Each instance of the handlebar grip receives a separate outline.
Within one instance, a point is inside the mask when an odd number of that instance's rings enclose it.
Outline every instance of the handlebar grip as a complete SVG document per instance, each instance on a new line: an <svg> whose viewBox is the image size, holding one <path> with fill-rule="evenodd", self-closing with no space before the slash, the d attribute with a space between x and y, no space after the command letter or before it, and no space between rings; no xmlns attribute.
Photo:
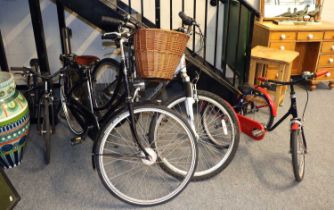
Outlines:
<svg viewBox="0 0 334 210"><path fill-rule="evenodd" d="M257 79L262 82L267 82L269 80L265 77L258 77Z"/></svg>
<svg viewBox="0 0 334 210"><path fill-rule="evenodd" d="M10 70L11 71L15 72L13 71L19 71L20 72L25 71L25 68L23 67L11 67Z"/></svg>
<svg viewBox="0 0 334 210"><path fill-rule="evenodd" d="M181 12L183 11L179 12L179 17L182 19L183 23L184 24L189 26L194 24L195 23L197 22L192 18L188 16L183 12Z"/></svg>
<svg viewBox="0 0 334 210"><path fill-rule="evenodd" d="M101 20L102 22L107 24L116 25L118 26L123 24L125 23L121 20L111 17L106 16L102 16Z"/></svg>
<svg viewBox="0 0 334 210"><path fill-rule="evenodd" d="M12 67L9 69L13 72L17 72L25 74L28 72L32 74L36 74L35 71L30 68L24 67Z"/></svg>
<svg viewBox="0 0 334 210"><path fill-rule="evenodd" d="M321 76L329 74L328 76L330 76L330 72L326 71L328 70L324 70L322 71L316 72L315 75L316 78Z"/></svg>
<svg viewBox="0 0 334 210"><path fill-rule="evenodd" d="M102 40L114 40L118 38L118 36L114 34L103 34L101 37Z"/></svg>

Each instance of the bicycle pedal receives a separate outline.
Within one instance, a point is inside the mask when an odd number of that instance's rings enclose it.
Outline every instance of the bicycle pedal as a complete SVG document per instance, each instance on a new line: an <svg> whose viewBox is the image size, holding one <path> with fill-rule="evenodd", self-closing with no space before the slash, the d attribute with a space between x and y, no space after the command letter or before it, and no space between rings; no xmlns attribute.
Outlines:
<svg viewBox="0 0 334 210"><path fill-rule="evenodd" d="M83 143L85 140L86 139L80 136L78 136L71 138L70 142L71 140L71 145L73 146Z"/></svg>
<svg viewBox="0 0 334 210"><path fill-rule="evenodd" d="M265 133L265 131L263 130L255 129L252 131L252 135L256 137L259 137L264 135Z"/></svg>

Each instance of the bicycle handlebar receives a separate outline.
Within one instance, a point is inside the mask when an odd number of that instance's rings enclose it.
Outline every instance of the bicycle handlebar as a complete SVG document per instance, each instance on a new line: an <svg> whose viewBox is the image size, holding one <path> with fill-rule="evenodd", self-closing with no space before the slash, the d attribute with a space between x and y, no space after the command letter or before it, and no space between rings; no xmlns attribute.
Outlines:
<svg viewBox="0 0 334 210"><path fill-rule="evenodd" d="M286 81L269 80L265 77L258 77L257 79L262 82L269 83L271 83L281 85L287 85L296 84L300 82L305 80L309 80L315 78L325 75L329 76L330 73L326 70L322 71L314 73L308 72L304 72L301 79L298 79L293 81L285 82Z"/></svg>
<svg viewBox="0 0 334 210"><path fill-rule="evenodd" d="M328 77L330 76L330 72L326 71L328 70L322 70L324 71L316 72L315 75L316 75L315 78L325 75Z"/></svg>
<svg viewBox="0 0 334 210"><path fill-rule="evenodd" d="M31 75L36 76L44 80L49 80L57 76L65 71L65 70L66 69L62 68L58 71L53 74L49 75L43 75L36 72L32 69L31 68L23 67L11 67L11 71L15 72L16 71L23 72L21 73L17 73L22 75L33 74Z"/></svg>
<svg viewBox="0 0 334 210"><path fill-rule="evenodd" d="M134 29L136 28L136 24L131 22L130 19L132 17L125 17L124 20L120 20L112 17L106 16L102 16L101 21L107 24L115 25L120 26L126 27L130 29Z"/></svg>
<svg viewBox="0 0 334 210"><path fill-rule="evenodd" d="M183 24L188 26L195 25L197 24L195 20L192 18L188 16L183 12L181 12L183 11L179 12L179 16L182 20Z"/></svg>
<svg viewBox="0 0 334 210"><path fill-rule="evenodd" d="M135 23L131 22L131 16L124 17L124 21L112 17L106 16L102 16L101 21L108 24L114 25L118 25L119 31L119 33L116 32L104 33L101 38L104 40L114 40L118 38L125 37L127 38L130 37L137 27L138 23ZM127 28L131 31L122 30L123 27Z"/></svg>
<svg viewBox="0 0 334 210"><path fill-rule="evenodd" d="M104 24L105 23L113 25L117 25L117 26L125 23L123 21L112 17L106 16L102 16L101 20Z"/></svg>

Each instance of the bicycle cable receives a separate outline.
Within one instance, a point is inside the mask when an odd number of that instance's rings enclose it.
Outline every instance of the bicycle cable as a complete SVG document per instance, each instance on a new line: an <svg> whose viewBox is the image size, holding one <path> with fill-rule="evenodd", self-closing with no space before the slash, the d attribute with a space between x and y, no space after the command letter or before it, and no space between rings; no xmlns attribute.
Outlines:
<svg viewBox="0 0 334 210"><path fill-rule="evenodd" d="M306 112L309 100L309 91L306 89L305 89L307 97L306 98L305 106L303 112L302 119L304 122L304 117Z"/></svg>
<svg viewBox="0 0 334 210"><path fill-rule="evenodd" d="M199 35L200 37L200 46L198 50L196 52L195 49L194 50L196 54L200 54L198 53L203 50L205 45L205 38L199 25L196 26L198 27L195 27L194 33ZM196 28L198 28L199 32L196 31ZM195 47L196 49L196 46Z"/></svg>

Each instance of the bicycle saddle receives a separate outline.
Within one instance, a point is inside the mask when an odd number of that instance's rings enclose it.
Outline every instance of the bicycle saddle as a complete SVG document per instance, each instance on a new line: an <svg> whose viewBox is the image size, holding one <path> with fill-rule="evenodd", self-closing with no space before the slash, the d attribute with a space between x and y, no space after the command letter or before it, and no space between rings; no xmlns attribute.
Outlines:
<svg viewBox="0 0 334 210"><path fill-rule="evenodd" d="M99 60L99 58L95 56L87 55L82 55L80 56L75 56L75 62L80 65L86 65L88 66L93 64Z"/></svg>

